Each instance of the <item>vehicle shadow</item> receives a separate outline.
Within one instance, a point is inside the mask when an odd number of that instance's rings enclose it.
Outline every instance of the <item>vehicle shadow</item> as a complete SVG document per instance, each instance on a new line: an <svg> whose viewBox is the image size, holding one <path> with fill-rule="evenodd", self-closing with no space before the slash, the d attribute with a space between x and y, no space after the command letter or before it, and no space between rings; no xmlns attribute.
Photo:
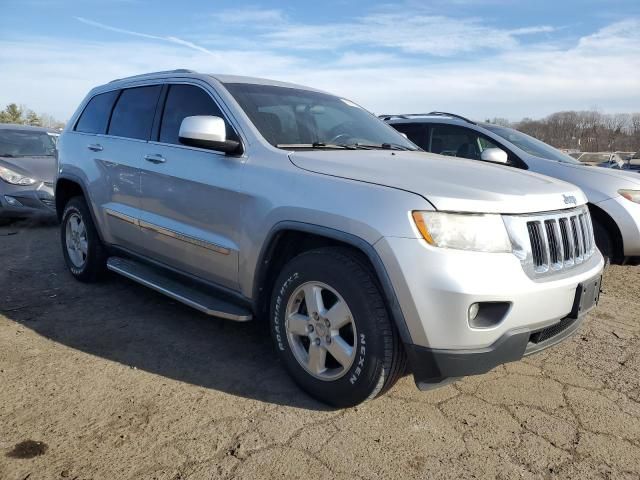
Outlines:
<svg viewBox="0 0 640 480"><path fill-rule="evenodd" d="M0 285L4 285L0 292L0 314L56 342L84 352L172 379L264 402L314 410L331 410L324 405L310 398L293 383L278 360L272 346L268 328L261 322L237 323L206 316L149 289L114 274L108 274L102 282L95 284L84 284L77 281L67 272L60 251L58 228L50 224L18 224L0 228Z"/></svg>

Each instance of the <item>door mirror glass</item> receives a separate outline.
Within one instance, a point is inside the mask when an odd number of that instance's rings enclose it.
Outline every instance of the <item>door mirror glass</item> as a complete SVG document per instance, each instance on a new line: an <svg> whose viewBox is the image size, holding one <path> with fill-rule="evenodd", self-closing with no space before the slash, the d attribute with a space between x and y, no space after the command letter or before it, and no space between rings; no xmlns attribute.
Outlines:
<svg viewBox="0 0 640 480"><path fill-rule="evenodd" d="M481 160L499 163L504 163L504 164L508 163L508 154L503 150L499 148L487 148L481 152Z"/></svg>
<svg viewBox="0 0 640 480"><path fill-rule="evenodd" d="M224 120L217 116L190 116L184 118L181 123L179 131L179 141L183 144L196 147L225 152L231 154L242 154L241 144L236 141L227 139L226 128Z"/></svg>

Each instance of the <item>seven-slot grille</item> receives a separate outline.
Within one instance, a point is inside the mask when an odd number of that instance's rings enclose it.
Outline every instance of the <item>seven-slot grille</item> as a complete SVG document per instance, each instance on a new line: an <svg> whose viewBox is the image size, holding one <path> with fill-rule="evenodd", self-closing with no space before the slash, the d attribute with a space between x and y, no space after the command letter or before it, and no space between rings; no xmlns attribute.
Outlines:
<svg viewBox="0 0 640 480"><path fill-rule="evenodd" d="M552 270L561 270L581 263L590 257L595 250L595 245L591 220L587 209L570 210L565 214L549 215L548 219L540 218L526 222L529 237L534 268L537 273L543 273Z"/></svg>

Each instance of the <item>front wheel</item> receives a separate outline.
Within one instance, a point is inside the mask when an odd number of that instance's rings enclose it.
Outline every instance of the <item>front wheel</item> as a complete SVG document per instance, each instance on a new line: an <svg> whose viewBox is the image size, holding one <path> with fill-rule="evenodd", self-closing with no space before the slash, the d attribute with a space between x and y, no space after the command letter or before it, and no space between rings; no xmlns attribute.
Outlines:
<svg viewBox="0 0 640 480"><path fill-rule="evenodd" d="M294 258L285 265L275 284L271 306L271 330L276 349L285 366L298 385L316 399L337 407L349 407L375 397L388 390L404 372L406 360L398 334L389 316L379 289L371 272L360 260L356 252L340 248L324 248L306 252Z"/></svg>

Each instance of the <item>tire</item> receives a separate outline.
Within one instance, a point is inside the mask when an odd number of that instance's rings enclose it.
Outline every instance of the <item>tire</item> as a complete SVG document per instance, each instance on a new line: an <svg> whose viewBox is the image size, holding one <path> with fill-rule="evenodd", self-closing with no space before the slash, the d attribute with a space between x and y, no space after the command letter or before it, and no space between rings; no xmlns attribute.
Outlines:
<svg viewBox="0 0 640 480"><path fill-rule="evenodd" d="M13 218L0 218L0 227L3 226L7 226L12 224L16 220Z"/></svg>
<svg viewBox="0 0 640 480"><path fill-rule="evenodd" d="M76 279L83 282L96 282L106 270L106 264L107 254L100 240L87 205L83 197L78 196L70 199L64 209L60 228L62 249L65 261L69 270ZM78 234L70 238L68 231L74 229L74 224Z"/></svg>
<svg viewBox="0 0 640 480"><path fill-rule="evenodd" d="M598 248L603 256L605 261L605 265L609 265L614 259L615 252L613 239L608 231L601 222L592 217L592 221L594 232L595 241Z"/></svg>
<svg viewBox="0 0 640 480"><path fill-rule="evenodd" d="M406 370L406 357L397 331L389 315L373 274L359 258L357 253L345 248L323 248L302 253L288 262L281 271L275 283L271 301L270 325L272 338L279 356L289 373L297 384L315 399L336 407L350 407L382 394L392 387Z"/></svg>

